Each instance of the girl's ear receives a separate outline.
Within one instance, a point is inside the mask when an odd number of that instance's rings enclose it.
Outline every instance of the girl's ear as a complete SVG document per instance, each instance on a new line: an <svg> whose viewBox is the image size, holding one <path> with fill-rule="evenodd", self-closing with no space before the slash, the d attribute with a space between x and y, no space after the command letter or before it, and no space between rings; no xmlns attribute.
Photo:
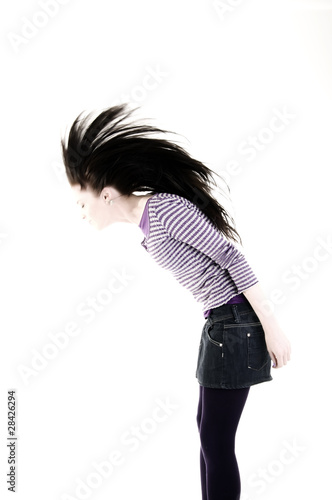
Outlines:
<svg viewBox="0 0 332 500"><path fill-rule="evenodd" d="M111 188L108 186L106 186L101 192L100 196L101 196L103 201L110 201L112 198L113 193Z"/></svg>
<svg viewBox="0 0 332 500"><path fill-rule="evenodd" d="M106 198L110 197L110 193L107 187L106 187L101 191L100 196L104 199L108 199Z"/></svg>

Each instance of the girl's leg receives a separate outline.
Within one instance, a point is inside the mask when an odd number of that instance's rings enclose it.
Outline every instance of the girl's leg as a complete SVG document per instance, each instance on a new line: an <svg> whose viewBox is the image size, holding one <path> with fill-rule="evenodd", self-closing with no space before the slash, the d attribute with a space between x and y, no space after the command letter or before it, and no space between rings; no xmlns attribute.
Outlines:
<svg viewBox="0 0 332 500"><path fill-rule="evenodd" d="M197 418L201 442L201 470L202 496L203 500L239 500L241 488L239 471L235 454L235 436L238 425L249 391L249 387L241 389L213 389L200 386L200 397Z"/></svg>
<svg viewBox="0 0 332 500"><path fill-rule="evenodd" d="M201 447L200 454L200 464L201 484L202 496L202 500L208 500L206 489L206 469L205 460L203 454L202 448ZM199 385L199 400L197 416L197 421L198 429L200 430L202 415L203 392L203 387Z"/></svg>

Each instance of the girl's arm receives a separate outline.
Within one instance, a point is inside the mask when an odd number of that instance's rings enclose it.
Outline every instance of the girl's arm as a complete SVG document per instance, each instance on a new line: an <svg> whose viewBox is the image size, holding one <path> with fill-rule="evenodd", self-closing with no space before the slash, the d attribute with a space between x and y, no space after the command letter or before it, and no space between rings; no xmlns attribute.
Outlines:
<svg viewBox="0 0 332 500"><path fill-rule="evenodd" d="M291 346L289 341L283 332L276 318L270 310L268 312L264 305L264 301L266 305L268 300L258 282L256 284L241 293L243 293L250 303L258 317L263 327L268 351L273 362L273 368L279 368L285 365L290 360Z"/></svg>

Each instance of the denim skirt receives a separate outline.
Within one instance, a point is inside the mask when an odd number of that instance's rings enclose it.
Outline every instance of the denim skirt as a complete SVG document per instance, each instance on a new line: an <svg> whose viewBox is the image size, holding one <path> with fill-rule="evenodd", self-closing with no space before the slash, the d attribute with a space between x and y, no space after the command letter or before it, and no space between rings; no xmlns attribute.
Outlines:
<svg viewBox="0 0 332 500"><path fill-rule="evenodd" d="M250 303L246 302L236 304L225 304L216 308L212 309L203 327L199 348L196 377L200 385L207 387L229 389L243 388L260 383L272 380L271 371L271 359L266 346L264 331L259 319Z"/></svg>

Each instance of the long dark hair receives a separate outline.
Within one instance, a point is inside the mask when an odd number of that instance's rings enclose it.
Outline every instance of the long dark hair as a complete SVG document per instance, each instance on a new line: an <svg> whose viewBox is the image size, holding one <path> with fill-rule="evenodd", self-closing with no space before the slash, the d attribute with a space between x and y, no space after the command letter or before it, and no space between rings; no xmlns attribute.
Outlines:
<svg viewBox="0 0 332 500"><path fill-rule="evenodd" d="M199 161L191 157L185 149L173 142L164 138L156 137L156 134L164 134L170 132L154 126L130 122L126 124L121 123L135 111L129 109L127 104L121 104L106 109L93 119L91 113L84 117L78 115L70 129L67 142L61 138L62 153L67 177L70 185L79 185L83 190L88 187L98 195L105 186L112 186L123 195L129 195L134 192L169 193L180 195L193 203L208 217L215 227L227 237L242 244L241 238L234 226L234 220L211 193L212 186L218 186L213 176L218 174Z"/></svg>

